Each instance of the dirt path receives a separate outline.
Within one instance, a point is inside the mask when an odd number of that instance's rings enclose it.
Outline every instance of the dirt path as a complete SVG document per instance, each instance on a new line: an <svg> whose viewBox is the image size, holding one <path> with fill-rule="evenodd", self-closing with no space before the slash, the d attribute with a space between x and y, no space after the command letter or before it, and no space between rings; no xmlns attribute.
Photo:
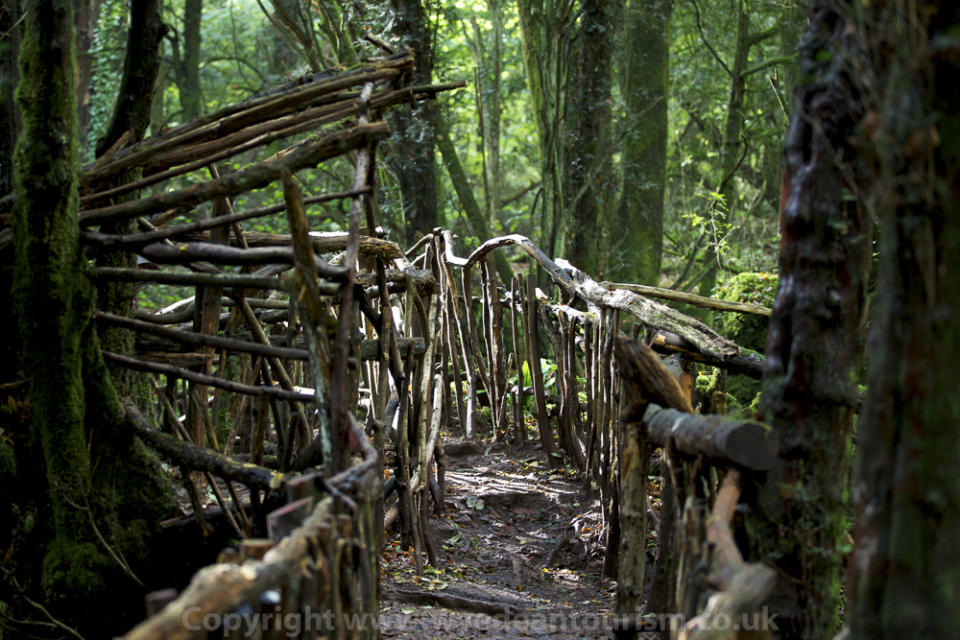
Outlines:
<svg viewBox="0 0 960 640"><path fill-rule="evenodd" d="M495 444L476 454L450 458L448 465L447 513L431 520L439 568L426 567L422 578L415 575L413 556L393 541L383 555L383 599L381 611L381 633L384 638L414 638L421 640L486 637L493 638L608 638L612 604L612 582L601 578L603 554L599 543L599 504L583 499L582 478L568 469L551 469L540 451L517 452ZM447 607L427 606L432 593L447 601Z"/></svg>

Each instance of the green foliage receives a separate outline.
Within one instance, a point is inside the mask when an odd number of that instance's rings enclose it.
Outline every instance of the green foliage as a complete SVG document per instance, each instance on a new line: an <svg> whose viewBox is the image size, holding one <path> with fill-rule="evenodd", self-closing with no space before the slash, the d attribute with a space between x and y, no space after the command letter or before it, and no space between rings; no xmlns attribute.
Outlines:
<svg viewBox="0 0 960 640"><path fill-rule="evenodd" d="M101 0L99 18L89 52L93 61L90 88L90 122L86 140L82 141L81 159L84 163L92 161L97 140L105 134L109 126L122 75L128 23L128 3L124 0Z"/></svg>
<svg viewBox="0 0 960 640"><path fill-rule="evenodd" d="M798 29L792 23L804 24L790 4L768 0L745 0L749 34L772 30L775 34L750 48L746 68L759 70L746 76L743 112L733 116L742 118L742 129L736 150L737 170L731 175L724 174L724 133L728 125L731 78L717 58L729 69L735 62L738 25L735 3L674 3L671 24L669 127L664 249L665 284L686 289L695 285L706 267L706 248L714 248L721 268L731 271L776 271L781 151L790 103L794 51ZM723 183L729 183L735 196L729 203L721 195ZM695 5L700 11L699 28Z"/></svg>

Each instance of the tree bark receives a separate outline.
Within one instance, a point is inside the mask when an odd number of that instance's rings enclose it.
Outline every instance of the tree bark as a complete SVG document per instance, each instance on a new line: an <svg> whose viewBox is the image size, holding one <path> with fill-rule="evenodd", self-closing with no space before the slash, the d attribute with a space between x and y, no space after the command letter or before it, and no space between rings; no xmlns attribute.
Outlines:
<svg viewBox="0 0 960 640"><path fill-rule="evenodd" d="M960 448L960 396L957 392L956 364L960 355L960 327L955 320L960 310L960 153L957 145L960 128L960 66L954 53L948 55L935 44L953 36L960 25L960 8L954 2L883 2L864 10L862 28L865 65L860 68L863 89L874 107L865 121L876 172L869 193L878 215L880 233L879 278L871 330L867 401L858 429L857 467L853 492L856 518L855 545L847 594L851 639L954 636L960 626L956 595L960 590L960 547L955 543L960 531Z"/></svg>
<svg viewBox="0 0 960 640"><path fill-rule="evenodd" d="M434 124L437 118L435 104L431 101L424 101L412 107L403 106L393 111L390 118L393 135L390 141L390 152L387 159L399 181L403 205L407 247L421 236L430 233L437 225L438 217L435 170L435 143ZM391 4L396 12L396 34L415 51L413 84L426 85L431 83L433 68L433 47L430 27L422 0L392 0Z"/></svg>
<svg viewBox="0 0 960 640"><path fill-rule="evenodd" d="M185 0L183 12L183 25L184 35L182 65L179 75L179 94L183 120L190 120L200 115L202 111L201 107L202 97L200 83L200 77L201 21L203 9L203 0Z"/></svg>
<svg viewBox="0 0 960 640"><path fill-rule="evenodd" d="M17 0L4 0L0 6L0 32L6 34L0 53L0 113L2 117L0 121L0 194L10 194L13 190L13 164L14 150L19 127L19 114L14 97L14 92L19 80L18 56L20 35L17 26L20 15Z"/></svg>
<svg viewBox="0 0 960 640"><path fill-rule="evenodd" d="M621 195L615 222L609 230L611 276L625 281L651 285L659 284L662 247L662 228L666 154L668 66L668 25L672 4L671 0L630 0L626 12L626 36L624 69L622 83L627 115L627 127L622 144L622 172Z"/></svg>
<svg viewBox="0 0 960 640"><path fill-rule="evenodd" d="M610 63L614 52L616 24L622 10L618 3L605 0L585 0L582 5L578 67L576 71L576 87L571 98L568 113L575 119L571 126L567 152L569 159L566 165L567 194L572 226L578 231L567 238L566 257L582 271L593 274L597 272L597 260L600 249L601 230L608 224L607 205L611 190L609 184L613 151L610 139L612 65Z"/></svg>
<svg viewBox="0 0 960 640"><path fill-rule="evenodd" d="M862 205L846 196L861 168L849 136L861 114L857 94L849 79L855 74L849 23L833 7L833 0L819 0L812 5L811 20L801 50L801 73L808 81L797 88L797 103L786 142L787 167L791 186L783 214L784 224L780 259L781 283L771 318L761 409L765 422L777 431L780 441L778 464L758 486L758 507L748 516L757 560L773 564L781 576L770 602L783 638L831 638L837 630L840 601L841 538L847 526L848 439L857 402L856 375L860 361L867 268L871 252L870 234Z"/></svg>
<svg viewBox="0 0 960 640"><path fill-rule="evenodd" d="M100 156L127 132L131 132L131 141L141 140L150 120L150 109L154 93L153 89L160 63L158 47L167 30L160 18L159 6L160 0L143 0L131 3L131 22L121 85L108 133L97 144L96 155Z"/></svg>
<svg viewBox="0 0 960 640"><path fill-rule="evenodd" d="M573 17L572 10L573 4L560 0L519 0L518 7L524 62L533 118L537 131L542 191L542 220L539 244L548 255L555 256L564 244L565 231L563 185L564 160L563 155L563 118L565 114L568 69L566 62L570 40L567 33L569 24Z"/></svg>
<svg viewBox="0 0 960 640"><path fill-rule="evenodd" d="M99 18L100 0L74 0L75 12L77 59L77 100L79 140L86 140L90 119L90 105L91 101L90 84L92 78L93 56L89 51L94 37Z"/></svg>
<svg viewBox="0 0 960 640"><path fill-rule="evenodd" d="M149 546L149 534L170 502L162 491L163 477L143 454L143 448L121 429L121 409L103 362L92 325L93 290L85 274L85 261L79 249L76 90L74 71L74 20L72 0L36 0L26 3L20 64L22 81L17 95L23 123L15 155L14 264L13 308L18 318L22 369L30 372L31 432L41 455L38 469L26 472L16 491L33 491L33 475L49 496L26 498L40 501L48 539L42 541L43 564L21 557L24 568L41 565L40 584L46 606L67 621L96 621L98 633L116 631L118 603L129 606L139 598L132 579ZM125 590L121 597L104 597L111 588Z"/></svg>

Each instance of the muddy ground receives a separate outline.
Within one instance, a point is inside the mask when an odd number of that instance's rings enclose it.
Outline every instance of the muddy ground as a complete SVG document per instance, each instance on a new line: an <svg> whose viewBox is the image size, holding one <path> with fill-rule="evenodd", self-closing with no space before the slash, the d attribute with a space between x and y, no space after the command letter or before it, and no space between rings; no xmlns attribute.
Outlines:
<svg viewBox="0 0 960 640"><path fill-rule="evenodd" d="M416 575L412 551L401 548L395 532L382 557L381 635L385 638L415 638L419 640L451 640L461 638L609 638L612 619L614 583L602 577L603 550L600 538L600 508L597 500L585 500L581 475L566 468L551 468L542 452L535 450L520 451L500 445L481 445L462 455L448 456L446 512L431 519L438 567L424 566L423 576ZM432 596L444 600L445 607L427 604Z"/></svg>

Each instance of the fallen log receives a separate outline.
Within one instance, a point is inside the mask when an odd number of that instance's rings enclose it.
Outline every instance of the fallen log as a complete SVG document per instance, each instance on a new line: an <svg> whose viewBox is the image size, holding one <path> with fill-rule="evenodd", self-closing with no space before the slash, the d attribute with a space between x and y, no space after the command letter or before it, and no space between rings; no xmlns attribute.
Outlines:
<svg viewBox="0 0 960 640"><path fill-rule="evenodd" d="M515 602L503 602L484 600L479 600L451 594L434 591L418 591L386 588L383 592L383 600L428 606L436 606L459 611L466 611L485 614L493 616L502 616L508 619L516 616L524 610L519 601Z"/></svg>
<svg viewBox="0 0 960 640"><path fill-rule="evenodd" d="M773 313L771 309L763 306L739 302L734 302L715 299L686 292L658 287L635 284L604 281L599 284L609 290L624 289L648 297L660 298L724 312L730 312L768 317Z"/></svg>

